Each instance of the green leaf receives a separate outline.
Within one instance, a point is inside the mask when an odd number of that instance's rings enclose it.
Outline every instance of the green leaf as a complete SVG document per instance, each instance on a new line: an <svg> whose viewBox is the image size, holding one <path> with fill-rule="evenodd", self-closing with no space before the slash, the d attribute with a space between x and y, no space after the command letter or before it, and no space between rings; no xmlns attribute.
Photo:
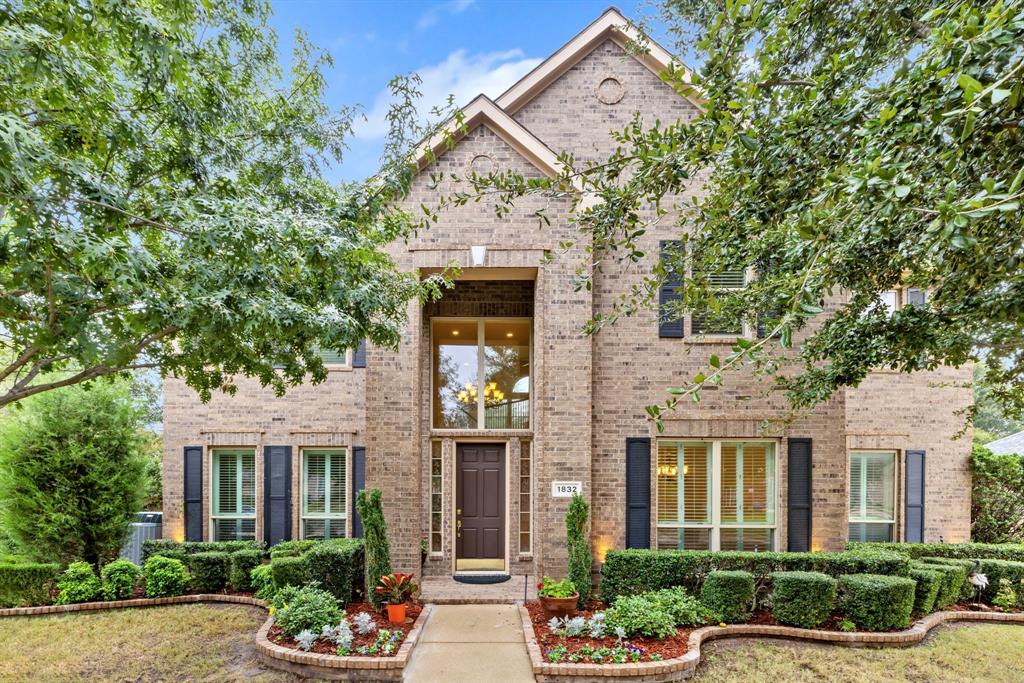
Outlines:
<svg viewBox="0 0 1024 683"><path fill-rule="evenodd" d="M904 185L898 185L895 189L895 196L900 199L905 198L909 194L911 189L910 186Z"/></svg>
<svg viewBox="0 0 1024 683"><path fill-rule="evenodd" d="M719 356L712 354L709 359L710 365L715 368L720 368L720 360Z"/></svg>
<svg viewBox="0 0 1024 683"><path fill-rule="evenodd" d="M973 77L965 73L961 73L957 78L957 82L961 89L967 94L972 94L980 92L983 90L983 85Z"/></svg>
<svg viewBox="0 0 1024 683"><path fill-rule="evenodd" d="M991 100L992 104L998 104L1011 95L1012 91L1008 89L996 88L991 93Z"/></svg>
<svg viewBox="0 0 1024 683"><path fill-rule="evenodd" d="M741 133L737 136L743 146L750 151L756 151L759 147L757 141L753 138L746 134Z"/></svg>

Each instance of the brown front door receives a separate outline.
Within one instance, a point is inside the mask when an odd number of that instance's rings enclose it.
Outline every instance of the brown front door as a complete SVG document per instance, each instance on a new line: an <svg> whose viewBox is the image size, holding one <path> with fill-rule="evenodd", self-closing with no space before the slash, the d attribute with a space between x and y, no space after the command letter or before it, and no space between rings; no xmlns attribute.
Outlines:
<svg viewBox="0 0 1024 683"><path fill-rule="evenodd" d="M457 444L456 461L456 569L502 569L504 565L505 547L505 444Z"/></svg>

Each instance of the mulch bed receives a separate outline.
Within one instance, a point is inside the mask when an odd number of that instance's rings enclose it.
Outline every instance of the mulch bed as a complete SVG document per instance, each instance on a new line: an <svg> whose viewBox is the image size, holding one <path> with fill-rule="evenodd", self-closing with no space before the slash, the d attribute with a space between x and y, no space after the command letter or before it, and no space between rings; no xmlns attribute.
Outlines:
<svg viewBox="0 0 1024 683"><path fill-rule="evenodd" d="M349 656L372 656L387 657L396 655L401 644L408 635L422 610L422 605L410 602L406 606L406 619L404 624L391 624L388 620L386 614L377 612L369 603L351 603L345 608L351 624L355 615L360 612L365 612L371 615L378 630L385 629L393 633L397 631L402 633L393 652L389 654L381 652L371 655L361 655L358 648L372 646L377 641L377 630L368 635L360 635L353 626L352 630L354 638ZM284 647L299 650L297 641L284 633L275 623L268 633L269 640ZM337 655L337 646L331 641L322 639L316 641L310 653Z"/></svg>
<svg viewBox="0 0 1024 683"><path fill-rule="evenodd" d="M562 644L567 650L567 656L577 652L584 647L614 649L619 642L614 635L601 638L594 638L587 636L568 637L552 634L546 623L552 618L545 611L539 601L530 601L525 605L530 616L536 638L544 656L551 650ZM663 659L679 657L687 653L687 644L692 628L678 628L675 635L664 639L637 637L628 638L624 643L627 647L638 648L641 652L641 661L651 661L651 655L658 655ZM577 611L573 616L581 616L590 619L594 612L603 611L603 606L595 602L587 603L586 610ZM614 663L606 659L603 663ZM591 661L587 659L581 661Z"/></svg>

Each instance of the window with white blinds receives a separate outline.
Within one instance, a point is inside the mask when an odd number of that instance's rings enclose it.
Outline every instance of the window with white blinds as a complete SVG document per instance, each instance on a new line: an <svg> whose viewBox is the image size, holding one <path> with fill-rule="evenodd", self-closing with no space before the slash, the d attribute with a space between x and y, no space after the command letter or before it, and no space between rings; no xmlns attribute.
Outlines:
<svg viewBox="0 0 1024 683"><path fill-rule="evenodd" d="M659 548L694 549L772 550L776 517L776 500L775 443L766 441L748 442L728 441L685 442L663 441L658 443L657 460L657 544Z"/></svg>
<svg viewBox="0 0 1024 683"><path fill-rule="evenodd" d="M346 451L342 449L331 450L303 450L302 509L303 538L317 538L322 539L346 537L347 505Z"/></svg>
<svg viewBox="0 0 1024 683"><path fill-rule="evenodd" d="M715 319L714 315L706 311L692 311L690 322L692 335L744 335L744 327L741 322L731 323ZM747 270L743 268L733 268L706 272L695 269L694 275L701 274L707 281L709 287L713 290L723 291L742 289L747 286Z"/></svg>
<svg viewBox="0 0 1024 683"><path fill-rule="evenodd" d="M849 539L855 541L895 541L896 461L896 452L852 452L850 456Z"/></svg>
<svg viewBox="0 0 1024 683"><path fill-rule="evenodd" d="M236 450L214 449L212 453L212 487L213 503L211 507L212 535L214 541L239 540L255 540L255 450Z"/></svg>

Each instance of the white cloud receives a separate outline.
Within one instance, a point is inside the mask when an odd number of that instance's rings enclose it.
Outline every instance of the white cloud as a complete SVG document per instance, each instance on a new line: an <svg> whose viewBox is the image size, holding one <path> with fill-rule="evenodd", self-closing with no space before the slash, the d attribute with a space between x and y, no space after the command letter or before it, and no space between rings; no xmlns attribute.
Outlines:
<svg viewBox="0 0 1024 683"><path fill-rule="evenodd" d="M468 55L464 48L451 53L442 63L421 68L416 70L422 81L418 88L422 95L417 104L421 116L425 119L432 108L445 105L449 95L453 95L456 106L462 106L481 93L493 98L501 94L541 62L540 58L527 58L520 49ZM358 139L375 139L384 137L389 132L386 117L392 98L386 89L379 93L367 113L367 120L356 126L354 137Z"/></svg>
<svg viewBox="0 0 1024 683"><path fill-rule="evenodd" d="M474 4L475 0L451 0L448 2L432 5L419 19L416 26L417 31L423 31L433 26L441 19L441 15L445 13L454 15L460 14Z"/></svg>

